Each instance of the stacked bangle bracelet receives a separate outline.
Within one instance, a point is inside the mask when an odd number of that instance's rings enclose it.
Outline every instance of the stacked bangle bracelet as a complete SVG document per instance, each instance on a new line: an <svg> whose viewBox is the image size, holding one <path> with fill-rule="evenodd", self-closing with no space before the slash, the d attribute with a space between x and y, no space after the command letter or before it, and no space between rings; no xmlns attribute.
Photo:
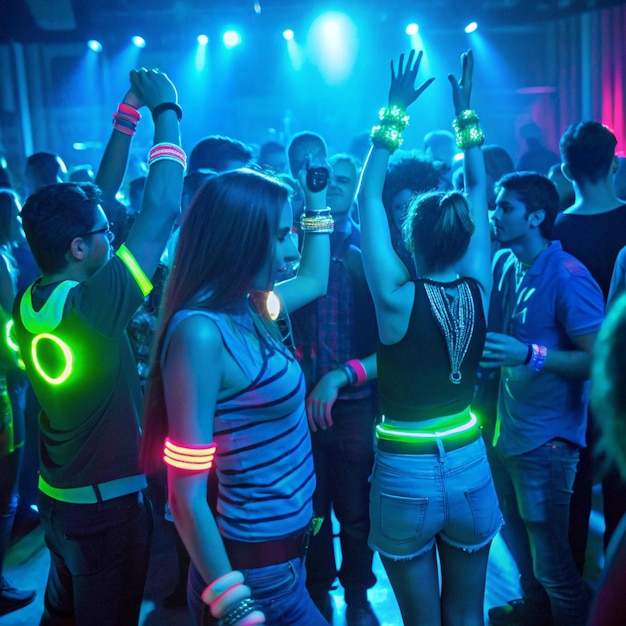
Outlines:
<svg viewBox="0 0 626 626"><path fill-rule="evenodd" d="M253 626L265 623L265 615L256 608L256 604L250 596L250 589L244 582L244 575L239 571L231 571L211 583L201 594L202 601L210 607L210 612L217 620L218 626L232 626L245 617L247 618L245 622L248 626Z"/></svg>
<svg viewBox="0 0 626 626"><path fill-rule="evenodd" d="M348 361L338 367L346 374L350 385L355 386L359 386L365 383L368 379L367 372L361 361L357 359L353 359Z"/></svg>
<svg viewBox="0 0 626 626"><path fill-rule="evenodd" d="M319 211L315 211L305 210L300 219L300 227L302 231L308 233L329 234L333 232L334 228L334 221L332 217L330 207Z"/></svg>
<svg viewBox="0 0 626 626"><path fill-rule="evenodd" d="M388 106L380 109L379 114L380 124L373 127L370 135L373 146L384 147L392 153L403 144L402 132L409 126L409 117L404 110L397 106Z"/></svg>
<svg viewBox="0 0 626 626"><path fill-rule="evenodd" d="M170 160L179 163L185 170L186 166L186 154L177 144L162 142L164 143L159 143L153 146L149 152L148 161L148 165L149 167L158 161L165 160Z"/></svg>
<svg viewBox="0 0 626 626"><path fill-rule="evenodd" d="M113 115L112 123L115 130L131 136L131 137L135 135L137 125L141 118L140 112L134 107L124 103L120 103L117 110Z"/></svg>
<svg viewBox="0 0 626 626"><path fill-rule="evenodd" d="M479 118L475 111L470 109L466 109L459 114L453 121L452 125L454 130L456 144L458 148L464 151L474 147L479 147L483 145L485 140L485 135L479 125Z"/></svg>

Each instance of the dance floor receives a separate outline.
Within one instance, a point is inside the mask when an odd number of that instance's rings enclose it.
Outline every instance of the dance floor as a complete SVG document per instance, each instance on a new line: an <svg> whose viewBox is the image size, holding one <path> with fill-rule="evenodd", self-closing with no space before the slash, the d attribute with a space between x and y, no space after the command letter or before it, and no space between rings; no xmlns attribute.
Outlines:
<svg viewBox="0 0 626 626"><path fill-rule="evenodd" d="M175 548L172 524L164 520L162 515L155 513L155 536L140 622L140 626L187 626L189 622L186 608L166 609L161 606L162 599L172 591L176 581ZM5 566L5 576L18 588L35 588L38 594L34 603L16 612L0 618L1 626L35 626L40 620L49 559L41 528L37 527L12 545ZM517 570L503 540L498 536L493 542L490 554L485 601L485 622L487 625L487 610L520 596ZM369 593L369 598L383 626L397 626L402 624L397 605L386 575L379 559L375 557L375 572L379 582ZM587 565L585 578L593 587L597 582L602 566L602 536L604 525L602 517L598 510L600 497L597 488L594 492L594 510L591 515ZM345 622L345 608L342 588L331 591L335 607L333 626L343 626Z"/></svg>

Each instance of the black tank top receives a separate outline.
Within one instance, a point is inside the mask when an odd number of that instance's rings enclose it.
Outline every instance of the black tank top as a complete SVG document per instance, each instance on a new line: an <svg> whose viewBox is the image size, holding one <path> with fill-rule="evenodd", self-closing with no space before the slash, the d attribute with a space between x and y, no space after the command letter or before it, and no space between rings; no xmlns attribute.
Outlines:
<svg viewBox="0 0 626 626"><path fill-rule="evenodd" d="M421 421L462 412L473 400L476 377L476 373L483 350L486 332L486 326L479 286L474 279L462 278L450 283L441 283L427 279L416 279L415 284L415 299L406 335L398 342L392 345L379 344L377 355L379 392L381 411L386 418L398 421ZM424 287L425 282L450 289L464 282L468 284L474 303L474 328L469 347L460 367L462 378L458 385L450 380L451 365L447 344L443 333L431 310L430 302Z"/></svg>

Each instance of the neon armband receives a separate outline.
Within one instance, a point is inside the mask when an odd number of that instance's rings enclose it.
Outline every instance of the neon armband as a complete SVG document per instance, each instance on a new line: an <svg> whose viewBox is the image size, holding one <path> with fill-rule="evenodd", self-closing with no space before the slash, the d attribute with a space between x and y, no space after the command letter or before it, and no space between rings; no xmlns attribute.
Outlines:
<svg viewBox="0 0 626 626"><path fill-rule="evenodd" d="M153 285L140 266L136 259L124 244L122 244L116 253L132 275L140 289L144 297L148 295L153 290Z"/></svg>
<svg viewBox="0 0 626 626"><path fill-rule="evenodd" d="M216 446L214 442L205 446L195 446L183 445L173 442L168 436L165 440L163 461L168 465L180 469L192 471L205 471L212 467Z"/></svg>

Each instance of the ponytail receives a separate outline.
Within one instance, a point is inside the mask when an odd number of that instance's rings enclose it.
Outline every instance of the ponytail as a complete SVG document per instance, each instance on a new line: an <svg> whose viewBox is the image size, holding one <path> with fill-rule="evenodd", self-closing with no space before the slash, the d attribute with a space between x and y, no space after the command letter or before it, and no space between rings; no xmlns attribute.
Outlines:
<svg viewBox="0 0 626 626"><path fill-rule="evenodd" d="M439 270L454 264L461 259L468 247L470 239L474 231L474 226L466 199L461 193L455 191L447 193L435 192L419 195L411 202L403 228L406 245L413 254L417 254L428 270Z"/></svg>

